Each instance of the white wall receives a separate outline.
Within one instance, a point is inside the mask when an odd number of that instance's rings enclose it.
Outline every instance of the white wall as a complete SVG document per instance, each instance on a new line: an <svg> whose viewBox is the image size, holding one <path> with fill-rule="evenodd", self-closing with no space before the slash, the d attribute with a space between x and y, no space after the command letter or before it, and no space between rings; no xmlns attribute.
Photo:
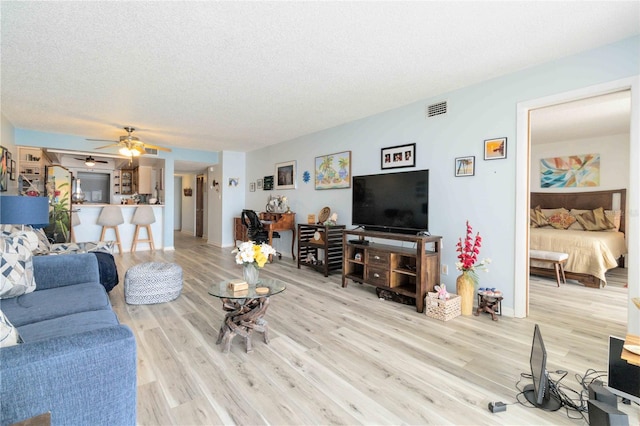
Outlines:
<svg viewBox="0 0 640 426"><path fill-rule="evenodd" d="M230 247L235 246L233 218L240 215L242 209L246 208L245 195L249 188L246 177L246 158L245 153L239 152L223 151L220 155L220 164L208 168L208 183L207 189L208 195L208 243L221 247ZM229 186L229 178L239 178L239 184L235 186ZM214 180L219 184L215 187L211 187Z"/></svg>
<svg viewBox="0 0 640 426"><path fill-rule="evenodd" d="M606 190L627 188L629 183L629 133L624 134L573 140L570 140L531 146L530 188L532 192L576 192L588 190ZM561 157L583 154L600 154L600 186L591 188L579 187L553 188L540 188L540 160L553 157Z"/></svg>
<svg viewBox="0 0 640 426"><path fill-rule="evenodd" d="M351 225L351 189L315 191L313 183L314 157L347 150L352 150L352 175L380 173L380 148L416 142L416 169L430 169L430 192L429 221L432 234L443 236L443 263L449 266L450 274L441 278L448 288L455 288L455 244L458 238L464 236L466 219L482 235L484 243L479 256L493 258L491 272L480 276L480 285L500 288L505 294L504 306L506 314L514 310L516 179L515 157L521 144L516 139L517 105L524 100L539 98L613 80L638 75L640 37L634 37L617 43L431 98L379 114L252 152L247 155L246 180L250 182L274 173L275 163L297 160L297 189L278 192L289 197L292 210L297 213L297 222L305 222L307 213L318 213L323 206L328 206L339 215L338 223ZM507 137L507 159L483 161L483 140L496 137ZM457 156L476 156L476 168L474 177L454 177L454 161ZM248 186L245 190L246 205L257 210L263 209L268 196L276 191L249 192ZM449 108L448 115L429 119L424 118L425 105L447 100ZM305 170L312 174L311 183L303 183L301 176Z"/></svg>

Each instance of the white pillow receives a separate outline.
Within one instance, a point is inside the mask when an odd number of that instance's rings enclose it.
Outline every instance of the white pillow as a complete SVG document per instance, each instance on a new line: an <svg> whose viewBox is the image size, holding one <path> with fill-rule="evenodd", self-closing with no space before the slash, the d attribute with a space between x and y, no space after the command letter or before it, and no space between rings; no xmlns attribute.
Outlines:
<svg viewBox="0 0 640 426"><path fill-rule="evenodd" d="M6 317L0 309L0 347L6 347L16 345L23 342L17 330L10 322Z"/></svg>
<svg viewBox="0 0 640 426"><path fill-rule="evenodd" d="M18 231L11 234L10 237L15 238L21 238L25 240L24 244L31 252L35 251L38 247L39 241L38 237L34 231L26 230L22 231Z"/></svg>
<svg viewBox="0 0 640 426"><path fill-rule="evenodd" d="M33 269L32 254L30 249L31 244L27 238L17 237L0 237L0 299L5 298L10 298L35 291L36 285Z"/></svg>

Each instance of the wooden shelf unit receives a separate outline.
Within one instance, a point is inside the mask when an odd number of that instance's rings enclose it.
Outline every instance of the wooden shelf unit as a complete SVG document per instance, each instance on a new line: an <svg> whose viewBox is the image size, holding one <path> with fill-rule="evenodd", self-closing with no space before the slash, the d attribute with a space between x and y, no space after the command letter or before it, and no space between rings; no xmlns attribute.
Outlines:
<svg viewBox="0 0 640 426"><path fill-rule="evenodd" d="M344 225L327 226L323 225L307 224L298 224L298 260L297 265L299 270L301 265L309 267L323 273L326 278L332 270L338 270L342 268L343 258L343 250L342 233L345 228ZM317 263L312 263L307 261L308 255L313 255ZM321 238L317 241L314 237L317 231Z"/></svg>
<svg viewBox="0 0 640 426"><path fill-rule="evenodd" d="M361 230L344 230L343 235L343 248L344 256L343 265L342 286L346 287L349 280L382 288L400 294L414 298L416 302L416 311L424 312L424 303L426 295L440 282L440 269L442 242L442 236L420 236ZM373 238L381 240L413 243L415 247L404 247L387 243L372 242ZM360 244L352 242L354 240L366 242L366 244Z"/></svg>

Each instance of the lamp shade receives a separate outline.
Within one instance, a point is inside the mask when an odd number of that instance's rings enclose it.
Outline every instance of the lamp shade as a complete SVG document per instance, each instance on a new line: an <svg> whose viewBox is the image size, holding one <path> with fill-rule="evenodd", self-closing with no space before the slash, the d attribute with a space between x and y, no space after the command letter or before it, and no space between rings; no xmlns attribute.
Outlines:
<svg viewBox="0 0 640 426"><path fill-rule="evenodd" d="M42 225L49 224L49 206L47 197L13 196L0 196L0 224Z"/></svg>

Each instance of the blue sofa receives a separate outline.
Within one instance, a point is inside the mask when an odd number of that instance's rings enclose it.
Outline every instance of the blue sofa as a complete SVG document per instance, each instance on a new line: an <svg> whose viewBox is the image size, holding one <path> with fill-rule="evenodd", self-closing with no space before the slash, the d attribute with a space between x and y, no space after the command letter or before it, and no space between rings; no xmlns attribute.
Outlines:
<svg viewBox="0 0 640 426"><path fill-rule="evenodd" d="M12 298L0 300L0 308L19 333L24 343L0 348L0 425L7 425L50 411L52 425L134 425L136 421L136 343L133 333L127 326L119 324L104 287L101 283L97 258L91 253L33 257L34 274L37 286L35 291Z"/></svg>

